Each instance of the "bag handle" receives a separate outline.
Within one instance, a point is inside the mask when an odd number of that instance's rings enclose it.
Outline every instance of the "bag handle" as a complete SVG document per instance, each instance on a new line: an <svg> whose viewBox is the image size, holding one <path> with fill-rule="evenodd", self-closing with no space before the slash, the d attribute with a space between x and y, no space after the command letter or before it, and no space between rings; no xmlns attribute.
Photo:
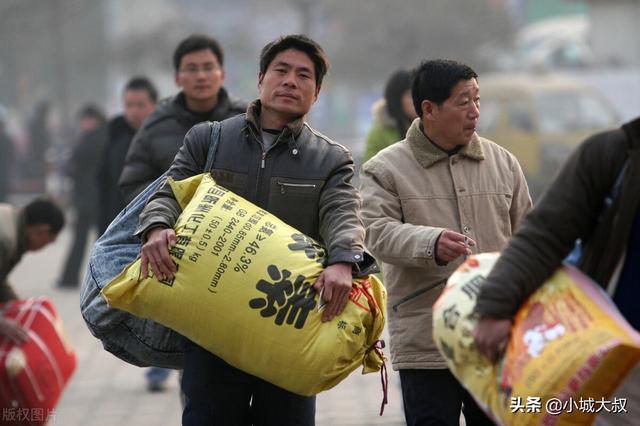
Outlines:
<svg viewBox="0 0 640 426"><path fill-rule="evenodd" d="M210 143L206 161L204 169L204 172L210 172L213 167L215 156L219 142L220 138L220 130L221 126L220 122L215 121L210 123L211 132L210 139Z"/></svg>

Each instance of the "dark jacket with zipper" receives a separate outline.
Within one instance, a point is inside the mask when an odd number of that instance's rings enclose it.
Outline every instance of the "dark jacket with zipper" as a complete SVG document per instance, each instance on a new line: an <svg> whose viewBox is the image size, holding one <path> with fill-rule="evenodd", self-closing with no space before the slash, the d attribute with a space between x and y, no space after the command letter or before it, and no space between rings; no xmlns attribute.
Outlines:
<svg viewBox="0 0 640 426"><path fill-rule="evenodd" d="M360 216L361 200L357 190L350 184L354 173L354 163L348 150L312 129L301 118L286 125L272 146L265 151L262 141L259 122L260 102L255 100L248 108L247 113L221 122L220 139L211 172L217 183L270 212L307 235L325 244L328 249L328 265L339 262L360 263L364 256L364 229ZM211 140L210 124L202 123L192 127L168 171L173 179L180 180L203 172ZM172 228L181 211L169 185L165 184L152 196L140 217L140 225L136 233L142 235L153 226L161 225Z"/></svg>
<svg viewBox="0 0 640 426"><path fill-rule="evenodd" d="M174 97L160 103L152 114L143 124L134 137L125 159L125 164L119 179L118 184L127 204L145 188L168 169L182 144L185 135L189 129L199 122L208 121L220 121L245 112L246 104L230 99L225 89L221 88L218 95L218 103L211 113L206 116L187 110L184 94L180 93Z"/></svg>
<svg viewBox="0 0 640 426"><path fill-rule="evenodd" d="M640 204L640 117L620 128L601 133L587 139L571 156L540 201L525 219L520 230L516 233L491 272L482 288L476 309L479 314L499 318L509 318L513 316L527 297L543 284L572 249L577 238L581 238L584 245L580 269L602 286L606 287L627 246L632 226ZM625 171L619 194L608 209L604 207L605 200L611 192L617 178L627 159L629 163Z"/></svg>

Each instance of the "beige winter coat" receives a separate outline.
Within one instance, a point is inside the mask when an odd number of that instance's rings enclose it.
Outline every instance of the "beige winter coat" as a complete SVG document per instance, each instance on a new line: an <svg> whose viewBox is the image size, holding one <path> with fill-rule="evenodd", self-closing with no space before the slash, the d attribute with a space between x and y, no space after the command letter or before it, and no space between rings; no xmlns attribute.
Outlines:
<svg viewBox="0 0 640 426"><path fill-rule="evenodd" d="M447 368L432 339L431 307L441 292L447 279L462 261L462 257L442 267L435 263L435 243L442 230L446 228L467 235L478 243L472 249L474 253L497 251L501 250L532 204L527 185L519 164L513 155L498 145L474 134L472 141L456 154L449 156L430 142L421 130L421 120L416 118L407 133L407 138L381 151L362 167L361 184L364 203L362 213L367 230L366 245L376 258L383 262L384 280L389 295L388 312L392 362L394 369L431 369Z"/></svg>

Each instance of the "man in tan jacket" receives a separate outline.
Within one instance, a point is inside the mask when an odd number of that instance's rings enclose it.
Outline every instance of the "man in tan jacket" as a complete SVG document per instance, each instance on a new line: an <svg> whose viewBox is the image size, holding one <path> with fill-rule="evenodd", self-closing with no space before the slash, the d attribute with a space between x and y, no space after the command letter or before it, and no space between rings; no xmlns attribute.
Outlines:
<svg viewBox="0 0 640 426"><path fill-rule="evenodd" d="M451 60L433 60L422 63L415 72L412 88L412 98L418 116L409 129L405 139L381 151L363 166L361 177L364 222L367 228L366 247L383 263L384 279L389 295L389 327L393 368L400 372L406 420L408 425L458 425L461 405L468 425L492 424L448 370L432 339L432 305L440 294L448 278L469 253L501 251L531 205L531 200L521 168L514 156L501 147L475 133L480 111L480 93L476 73L466 65Z"/></svg>

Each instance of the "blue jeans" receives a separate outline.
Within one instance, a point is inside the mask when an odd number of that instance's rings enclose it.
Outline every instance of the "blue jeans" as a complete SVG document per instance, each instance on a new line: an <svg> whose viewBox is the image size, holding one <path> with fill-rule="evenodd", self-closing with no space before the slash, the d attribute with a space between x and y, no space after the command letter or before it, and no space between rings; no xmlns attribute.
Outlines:
<svg viewBox="0 0 640 426"><path fill-rule="evenodd" d="M434 369L432 370L399 370L400 375L406 422L408 426L458 426L462 404L464 403L463 412L467 426L490 426L494 424L478 406L470 395L447 369Z"/></svg>
<svg viewBox="0 0 640 426"><path fill-rule="evenodd" d="M256 377L238 370L204 349L192 343L188 345L185 355L182 382L182 390L186 398L182 421L185 426L243 426L247 425L262 426L313 426L315 422L315 396L305 397L292 393Z"/></svg>

